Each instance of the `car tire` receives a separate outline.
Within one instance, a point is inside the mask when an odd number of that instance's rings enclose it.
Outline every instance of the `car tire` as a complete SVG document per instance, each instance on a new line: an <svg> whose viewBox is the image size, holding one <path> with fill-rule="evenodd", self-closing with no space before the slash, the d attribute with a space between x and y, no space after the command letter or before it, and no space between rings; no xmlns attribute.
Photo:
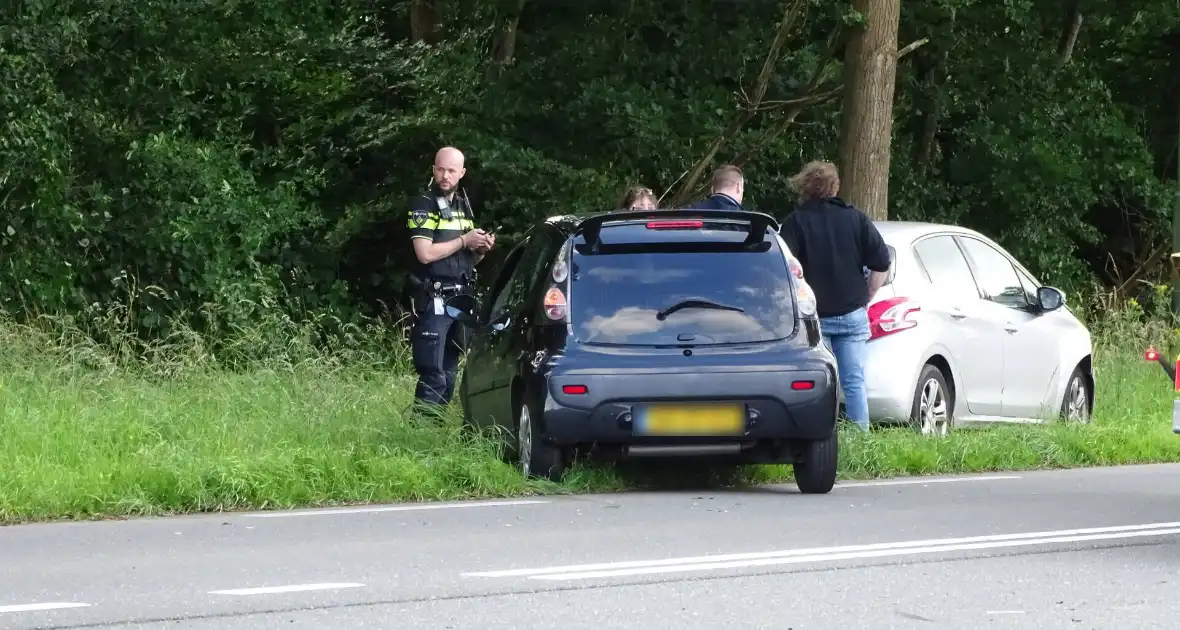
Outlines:
<svg viewBox="0 0 1180 630"><path fill-rule="evenodd" d="M560 448L543 442L540 429L536 421L535 410L526 401L521 403L515 423L516 431L514 447L514 457L517 468L526 479L537 478L553 481L559 481L565 471L565 458Z"/></svg>
<svg viewBox="0 0 1180 630"><path fill-rule="evenodd" d="M1092 397L1089 382L1079 364L1073 371L1067 383L1060 413L1061 418L1066 421L1082 424L1087 424L1091 422L1090 401Z"/></svg>
<svg viewBox="0 0 1180 630"><path fill-rule="evenodd" d="M946 377L938 367L928 363L923 366L918 379L914 394L910 420L922 435L931 435L935 437L946 437L953 428L954 396L947 384Z"/></svg>
<svg viewBox="0 0 1180 630"><path fill-rule="evenodd" d="M825 439L808 441L803 443L800 456L793 465L795 481L800 492L804 494L825 494L831 491L834 486L838 470L838 433L834 428L831 436Z"/></svg>

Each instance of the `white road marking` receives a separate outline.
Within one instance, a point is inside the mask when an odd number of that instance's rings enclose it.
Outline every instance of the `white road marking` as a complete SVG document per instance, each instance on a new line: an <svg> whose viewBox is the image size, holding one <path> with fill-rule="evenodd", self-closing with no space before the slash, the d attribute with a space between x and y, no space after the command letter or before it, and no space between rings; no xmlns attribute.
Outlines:
<svg viewBox="0 0 1180 630"><path fill-rule="evenodd" d="M1004 615L1027 614L1022 610L1001 610L999 611L986 611L985 615L986 614L991 615Z"/></svg>
<svg viewBox="0 0 1180 630"><path fill-rule="evenodd" d="M1009 480L1021 479L1023 477L1012 475L988 475L986 476L956 477L923 477L860 482L836 483L835 488L867 487L880 486L911 485L923 485L928 484Z"/></svg>
<svg viewBox="0 0 1180 630"><path fill-rule="evenodd" d="M642 561L629 561L552 567L464 573L468 577L524 577L541 580L570 580L682 572L885 557L1024 546L1180 534L1180 522L1036 532L869 544L677 558Z"/></svg>
<svg viewBox="0 0 1180 630"><path fill-rule="evenodd" d="M552 503L547 500L504 500L502 501L482 501L438 503L428 503L374 507L341 508L333 509L318 509L299 511L288 511L257 513L242 515L252 518L282 518L306 516L314 516L412 511L510 506L545 504Z"/></svg>
<svg viewBox="0 0 1180 630"><path fill-rule="evenodd" d="M49 602L47 603L28 604L16 605L0 605L0 613L9 613L38 611L89 607L91 604L83 603L61 602Z"/></svg>
<svg viewBox="0 0 1180 630"><path fill-rule="evenodd" d="M364 587L364 584L354 583L315 583L313 584L306 584L270 587L263 587L210 591L210 594L221 595L239 595L243 596L300 592L327 590L333 590Z"/></svg>

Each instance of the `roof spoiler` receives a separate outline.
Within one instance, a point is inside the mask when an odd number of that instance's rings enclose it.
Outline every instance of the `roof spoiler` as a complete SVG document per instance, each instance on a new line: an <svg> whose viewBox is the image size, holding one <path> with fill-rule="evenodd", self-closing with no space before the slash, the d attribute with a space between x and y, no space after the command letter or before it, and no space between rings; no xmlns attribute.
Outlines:
<svg viewBox="0 0 1180 630"><path fill-rule="evenodd" d="M601 228L605 222L650 219L655 220L688 219L728 220L749 221L751 228L745 244L753 244L763 242L768 228L777 232L780 227L776 219L766 213L744 210L728 210L689 208L679 209L635 210L621 210L602 213L583 220L574 231L574 235L582 234L587 245L592 251L597 249Z"/></svg>

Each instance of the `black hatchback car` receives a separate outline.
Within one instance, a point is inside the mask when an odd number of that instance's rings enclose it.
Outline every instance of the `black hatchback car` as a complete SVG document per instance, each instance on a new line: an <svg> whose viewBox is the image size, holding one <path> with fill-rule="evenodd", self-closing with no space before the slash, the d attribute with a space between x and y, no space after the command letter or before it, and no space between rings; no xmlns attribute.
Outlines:
<svg viewBox="0 0 1180 630"><path fill-rule="evenodd" d="M481 304L472 296L451 297L446 313L472 328L459 393L467 424L482 428L497 426L509 430L508 454L526 476L560 478L576 449L589 448L625 457L659 455L701 456L745 463L791 463L801 493L827 493L834 485L837 468L837 380L834 357L821 341L814 296L798 263L778 235L778 223L768 215L746 211L688 209L608 212L594 215L555 217L534 226L508 256Z"/></svg>

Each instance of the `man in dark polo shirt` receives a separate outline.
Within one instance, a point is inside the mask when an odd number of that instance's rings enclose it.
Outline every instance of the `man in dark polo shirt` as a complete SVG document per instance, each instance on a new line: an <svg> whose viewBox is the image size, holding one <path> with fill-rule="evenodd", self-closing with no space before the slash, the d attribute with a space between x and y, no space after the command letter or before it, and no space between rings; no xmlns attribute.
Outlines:
<svg viewBox="0 0 1180 630"><path fill-rule="evenodd" d="M733 210L741 210L744 191L744 175L738 166L725 164L719 167L714 171L711 184L711 195L688 208L692 209Z"/></svg>
<svg viewBox="0 0 1180 630"><path fill-rule="evenodd" d="M460 353L466 347L466 330L443 312L446 298L473 290L474 268L494 245L495 236L475 227L473 214L465 194L456 194L465 171L463 154L455 147L444 147L437 152L433 168L433 182L431 188L410 200L408 226L417 263L410 272L411 298L414 321L411 331L412 360L419 377L415 392L416 403L439 405L449 403L453 395Z"/></svg>
<svg viewBox="0 0 1180 630"><path fill-rule="evenodd" d="M848 418L864 430L869 431L868 401L864 386L865 347L870 335L866 306L886 279L890 261L886 245L872 221L866 214L839 198L840 180L836 166L827 162L813 161L791 178L791 186L798 196L798 206L782 223L780 234L802 266L808 283L815 291L823 338L835 355ZM865 268L871 271L866 281Z"/></svg>

